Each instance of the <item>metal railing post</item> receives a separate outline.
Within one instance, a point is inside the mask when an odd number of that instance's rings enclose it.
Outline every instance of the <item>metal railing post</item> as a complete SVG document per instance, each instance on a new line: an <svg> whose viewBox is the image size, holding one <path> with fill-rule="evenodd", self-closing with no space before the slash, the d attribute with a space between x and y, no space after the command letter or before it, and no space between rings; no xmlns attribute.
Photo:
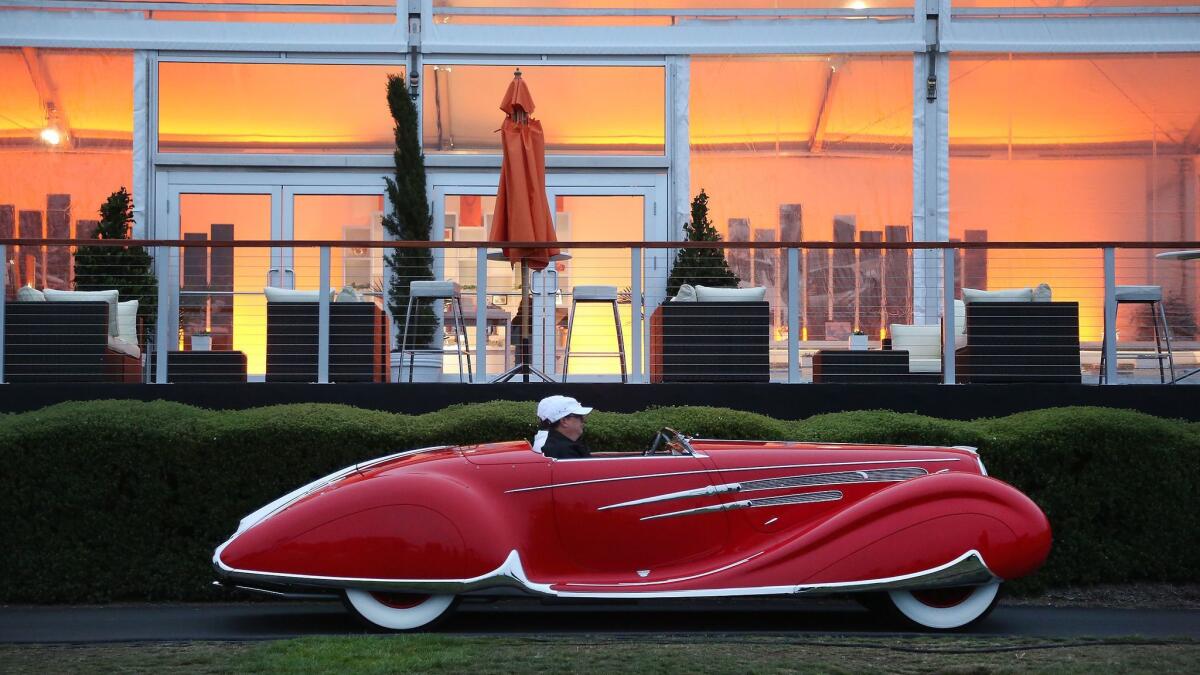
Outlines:
<svg viewBox="0 0 1200 675"><path fill-rule="evenodd" d="M7 265L6 246L0 243L0 384L5 384L4 369L4 362L5 342L4 337L6 329L6 324L5 305L7 301L6 288L8 272Z"/></svg>
<svg viewBox="0 0 1200 675"><path fill-rule="evenodd" d="M955 384L955 358L956 334L954 302L956 249L950 248L945 248L943 258L943 299L942 322L942 370L944 384Z"/></svg>
<svg viewBox="0 0 1200 675"><path fill-rule="evenodd" d="M1103 249L1104 279L1104 324L1103 359L1105 363L1104 380L1107 384L1115 384L1117 375L1117 367L1116 320L1117 306L1115 292L1115 249L1107 246Z"/></svg>
<svg viewBox="0 0 1200 675"><path fill-rule="evenodd" d="M630 381L639 383L644 382L643 375L643 355L642 312L643 308L642 291L642 274L641 263L642 249L634 246L631 250L631 313L632 365Z"/></svg>
<svg viewBox="0 0 1200 675"><path fill-rule="evenodd" d="M787 248L788 282L787 292L788 332L787 348L788 358L788 383L800 383L800 367L799 342L800 335L799 296L800 279L799 250L795 248Z"/></svg>
<svg viewBox="0 0 1200 675"><path fill-rule="evenodd" d="M170 345L170 337L171 327L170 323L172 294L171 289L171 282L170 247L162 246L156 248L157 288L157 314L155 324L155 357L154 384L165 384L169 383L168 374L168 353Z"/></svg>
<svg viewBox="0 0 1200 675"><path fill-rule="evenodd" d="M318 324L318 384L329 384L330 318L330 277L331 255L330 246L320 246L320 282L318 298L319 303Z"/></svg>
<svg viewBox="0 0 1200 675"><path fill-rule="evenodd" d="M487 383L487 296L487 268L486 247L476 247L476 264L477 268L476 281L476 345L477 353L473 381L479 383ZM505 341L509 340L510 336L506 334Z"/></svg>

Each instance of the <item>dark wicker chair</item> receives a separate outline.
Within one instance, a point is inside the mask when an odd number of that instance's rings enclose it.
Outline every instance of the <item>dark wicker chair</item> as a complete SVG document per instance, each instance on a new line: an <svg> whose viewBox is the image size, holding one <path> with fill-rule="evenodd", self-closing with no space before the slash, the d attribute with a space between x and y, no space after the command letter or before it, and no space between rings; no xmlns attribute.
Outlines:
<svg viewBox="0 0 1200 675"><path fill-rule="evenodd" d="M388 331L386 315L372 302L330 303L330 337L329 376L331 382L388 382ZM266 382L317 382L319 302L267 302L267 335Z"/></svg>
<svg viewBox="0 0 1200 675"><path fill-rule="evenodd" d="M119 382L136 383L142 381L140 359L109 349L108 302L10 302L5 304L4 379L10 383L58 383Z"/></svg>

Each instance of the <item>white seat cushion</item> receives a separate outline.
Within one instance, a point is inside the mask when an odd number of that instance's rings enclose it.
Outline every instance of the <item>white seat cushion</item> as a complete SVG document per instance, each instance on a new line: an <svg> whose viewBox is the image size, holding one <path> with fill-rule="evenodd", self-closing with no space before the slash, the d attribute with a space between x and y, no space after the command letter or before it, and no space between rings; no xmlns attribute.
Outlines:
<svg viewBox="0 0 1200 675"><path fill-rule="evenodd" d="M90 302L103 301L109 304L108 318L109 322L109 336L114 337L119 336L118 302L119 294L117 290L86 291L70 291L50 289L45 289L44 294L47 301L54 302Z"/></svg>
<svg viewBox="0 0 1200 675"><path fill-rule="evenodd" d="M695 285L696 300L700 302L762 302L765 297L766 287L740 288L709 287L701 285Z"/></svg>
<svg viewBox="0 0 1200 675"><path fill-rule="evenodd" d="M319 302L320 296L320 290L298 290L273 287L268 286L263 289L268 302ZM331 301L335 298L334 291L330 290Z"/></svg>
<svg viewBox="0 0 1200 675"><path fill-rule="evenodd" d="M135 299L118 303L118 324L119 332L117 339L133 344L136 347L138 343L137 332L137 317L139 306L139 301Z"/></svg>
<svg viewBox="0 0 1200 675"><path fill-rule="evenodd" d="M140 349L136 343L127 341L117 337L109 336L107 343L108 348L114 351L136 358L140 358L141 354Z"/></svg>
<svg viewBox="0 0 1200 675"><path fill-rule="evenodd" d="M1115 297L1118 302L1159 302L1162 298L1162 287L1154 285L1120 285L1115 287Z"/></svg>
<svg viewBox="0 0 1200 675"><path fill-rule="evenodd" d="M28 285L18 288L16 295L16 300L21 302L42 301L47 301L43 292Z"/></svg>
<svg viewBox="0 0 1200 675"><path fill-rule="evenodd" d="M1018 289L1007 289L991 291L972 289L963 287L962 292L964 303L981 302L1032 302L1034 298L1034 289L1030 287Z"/></svg>
<svg viewBox="0 0 1200 675"><path fill-rule="evenodd" d="M582 285L573 287L573 298L577 301L615 301L617 298L617 290L616 286L597 285Z"/></svg>
<svg viewBox="0 0 1200 675"><path fill-rule="evenodd" d="M910 368L910 372L934 372L941 369L941 327L937 325L923 325L891 324L889 328L892 340L892 349L908 351Z"/></svg>
<svg viewBox="0 0 1200 675"><path fill-rule="evenodd" d="M431 298L450 299L456 296L460 293L460 287L456 282L450 281L433 281L425 280L423 281L412 281L410 284L410 296L417 298Z"/></svg>

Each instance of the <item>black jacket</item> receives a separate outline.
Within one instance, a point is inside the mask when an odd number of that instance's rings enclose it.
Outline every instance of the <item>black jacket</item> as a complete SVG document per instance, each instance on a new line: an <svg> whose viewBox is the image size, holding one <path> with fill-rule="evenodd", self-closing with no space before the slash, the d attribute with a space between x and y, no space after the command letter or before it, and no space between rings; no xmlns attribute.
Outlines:
<svg viewBox="0 0 1200 675"><path fill-rule="evenodd" d="M589 457L591 452L582 440L572 441L554 429L548 431L548 438L541 450L546 457L558 459L572 459Z"/></svg>

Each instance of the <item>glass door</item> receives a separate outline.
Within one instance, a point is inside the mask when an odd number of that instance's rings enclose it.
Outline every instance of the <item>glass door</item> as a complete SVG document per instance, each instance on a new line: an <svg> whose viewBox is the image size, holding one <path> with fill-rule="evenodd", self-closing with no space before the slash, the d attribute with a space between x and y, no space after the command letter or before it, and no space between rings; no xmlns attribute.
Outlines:
<svg viewBox="0 0 1200 675"><path fill-rule="evenodd" d="M554 262L548 283L556 285L553 295L553 312L534 303L533 366L561 380L574 286L595 285L613 286L618 292L618 312L629 374L643 359L634 357L635 345L646 345L645 335L633 339L631 247L570 249L569 241L643 242L668 240L665 205L659 202L666 191L664 174L573 174L548 176L547 198L553 209L557 237L569 259ZM483 241L489 240L499 174L431 176L435 226L431 237L436 240ZM570 375L579 380L618 380L620 371L616 326L611 304L575 303L578 311L572 333ZM511 324L517 319L519 276L507 261L486 261L486 375L494 377L513 364ZM446 249L435 258L435 274L458 282L463 288L464 307L474 359L480 361L475 329L478 269L476 248ZM643 300L657 303L665 291L666 250L642 250L640 282ZM445 363L446 377L455 377L456 361L448 351ZM600 352L612 352L612 356L593 356Z"/></svg>
<svg viewBox="0 0 1200 675"><path fill-rule="evenodd" d="M253 376L265 373L266 332L264 288L281 267L280 249L272 247L214 247L186 247L178 254L173 266L178 282L178 313L172 316L179 342L170 348L186 351L203 348L240 351L247 355L247 374ZM237 242L278 240L281 230L280 187L265 185L183 185L170 186L168 210L171 233L166 236L197 242Z"/></svg>

